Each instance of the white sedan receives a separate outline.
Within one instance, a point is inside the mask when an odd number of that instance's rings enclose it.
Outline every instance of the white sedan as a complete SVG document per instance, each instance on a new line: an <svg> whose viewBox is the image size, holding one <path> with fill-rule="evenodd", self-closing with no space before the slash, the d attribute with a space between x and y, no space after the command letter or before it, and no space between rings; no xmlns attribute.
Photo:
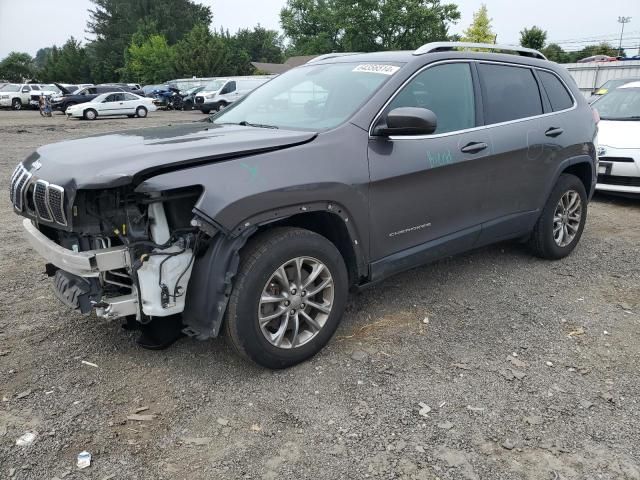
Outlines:
<svg viewBox="0 0 640 480"><path fill-rule="evenodd" d="M603 96L592 104L600 116L598 139L599 143L598 151L599 163L596 190L640 195L640 80L623 85Z"/></svg>
<svg viewBox="0 0 640 480"><path fill-rule="evenodd" d="M70 117L77 117L89 120L94 120L99 117L107 116L126 115L131 118L136 116L142 118L146 117L148 112L157 110L151 98L141 97L129 92L112 92L99 95L89 102L79 104L68 107L65 112Z"/></svg>

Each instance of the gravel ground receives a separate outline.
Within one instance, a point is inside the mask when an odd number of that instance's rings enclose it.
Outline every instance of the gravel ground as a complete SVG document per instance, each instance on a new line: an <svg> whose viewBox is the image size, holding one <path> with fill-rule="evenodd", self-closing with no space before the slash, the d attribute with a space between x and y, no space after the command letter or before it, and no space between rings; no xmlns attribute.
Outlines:
<svg viewBox="0 0 640 480"><path fill-rule="evenodd" d="M67 311L53 296L40 259L22 241L19 222L5 194L0 202L3 241L0 250L0 418L0 478L25 479L319 479L392 478L421 479L640 479L640 371L640 201L597 196L591 206L587 227L579 247L568 259L553 263L532 258L521 245L508 243L486 248L405 273L352 297L339 331L328 347L312 360L286 371L268 372L237 359L221 338L205 342L186 339L164 352L148 352L134 345L134 335L111 323ZM149 118L85 121L40 118L36 111L0 112L0 190L5 191L14 165L39 145L94 133L203 118L199 112L150 114ZM75 466L77 454L85 449L93 455L91 467L79 471ZM16 440L26 432L38 433L31 446L16 446ZM134 421L126 417L136 413L149 416Z"/></svg>

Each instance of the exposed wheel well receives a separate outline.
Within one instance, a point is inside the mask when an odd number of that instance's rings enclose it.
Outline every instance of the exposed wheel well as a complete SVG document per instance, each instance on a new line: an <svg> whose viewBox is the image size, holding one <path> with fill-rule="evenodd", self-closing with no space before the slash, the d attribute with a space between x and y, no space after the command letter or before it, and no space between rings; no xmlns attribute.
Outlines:
<svg viewBox="0 0 640 480"><path fill-rule="evenodd" d="M288 226L302 228L312 231L323 236L333 243L340 252L345 262L349 277L349 285L359 284L358 265L356 256L348 230L343 221L338 215L326 212L309 212L292 216L277 222L266 225L260 228L254 235L274 226Z"/></svg>
<svg viewBox="0 0 640 480"><path fill-rule="evenodd" d="M581 162L570 166L564 169L562 173L572 174L579 178L582 182L585 188L586 193L588 198L590 197L592 188L592 167L589 163L585 162Z"/></svg>

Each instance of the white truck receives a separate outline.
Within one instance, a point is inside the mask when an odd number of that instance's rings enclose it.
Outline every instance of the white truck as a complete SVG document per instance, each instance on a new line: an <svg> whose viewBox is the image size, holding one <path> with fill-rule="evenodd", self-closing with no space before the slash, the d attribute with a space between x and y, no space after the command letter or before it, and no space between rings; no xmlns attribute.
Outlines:
<svg viewBox="0 0 640 480"><path fill-rule="evenodd" d="M225 108L234 102L242 98L253 90L276 76L274 75L256 75L254 76L224 77L218 77L207 83L203 91L199 92L195 99L195 108L200 109L203 113L207 114L213 111L218 111Z"/></svg>
<svg viewBox="0 0 640 480"><path fill-rule="evenodd" d="M24 107L32 106L37 108L40 95L51 96L58 93L50 89L47 85L33 84L13 84L9 83L0 88L0 107L10 107L15 110L20 110Z"/></svg>

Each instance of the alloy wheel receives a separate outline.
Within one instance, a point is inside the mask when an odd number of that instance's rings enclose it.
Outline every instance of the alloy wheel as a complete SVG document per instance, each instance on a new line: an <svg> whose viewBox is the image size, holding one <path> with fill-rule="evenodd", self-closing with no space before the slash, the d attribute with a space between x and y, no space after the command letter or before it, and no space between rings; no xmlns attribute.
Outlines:
<svg viewBox="0 0 640 480"><path fill-rule="evenodd" d="M572 243L576 236L579 230L582 218L582 201L578 192L569 189L560 199L555 210L553 220L553 234L556 244L561 247L565 247Z"/></svg>
<svg viewBox="0 0 640 480"><path fill-rule="evenodd" d="M282 264L270 277L262 291L258 309L258 320L261 331L269 343L279 348L288 349L300 347L313 339L325 325L333 307L334 295L334 284L332 275L326 265L319 260L311 257L297 257Z"/></svg>

